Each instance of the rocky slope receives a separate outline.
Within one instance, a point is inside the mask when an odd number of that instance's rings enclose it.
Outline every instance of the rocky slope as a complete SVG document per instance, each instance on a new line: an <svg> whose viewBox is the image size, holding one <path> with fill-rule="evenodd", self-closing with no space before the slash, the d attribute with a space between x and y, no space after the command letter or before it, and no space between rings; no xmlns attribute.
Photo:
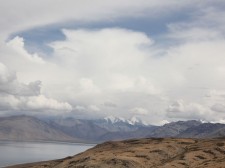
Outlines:
<svg viewBox="0 0 225 168"><path fill-rule="evenodd" d="M125 167L134 168L168 168L172 167L183 168L189 167L208 168L223 168L225 164L225 139L207 139L203 140L197 139L176 139L168 138L164 139L160 138L156 138L154 139L137 139L113 142L106 142L75 156L53 161L44 162L29 164L20 165L9 167L10 168L43 168L41 167L50 168L63 168L65 167L70 168L81 167L104 168L127 168Z"/></svg>

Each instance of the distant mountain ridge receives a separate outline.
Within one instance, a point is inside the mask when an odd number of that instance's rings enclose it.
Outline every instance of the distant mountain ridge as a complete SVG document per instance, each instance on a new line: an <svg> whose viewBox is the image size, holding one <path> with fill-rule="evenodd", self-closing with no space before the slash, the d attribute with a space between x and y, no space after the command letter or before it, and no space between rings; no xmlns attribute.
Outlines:
<svg viewBox="0 0 225 168"><path fill-rule="evenodd" d="M90 120L86 120L70 118L62 119L62 118L60 119L52 120L48 121L48 124L57 129L65 133L70 136L81 139L84 141L89 142L98 142L99 140L98 138L104 134L105 134L109 131L95 124L94 123L94 122Z"/></svg>
<svg viewBox="0 0 225 168"><path fill-rule="evenodd" d="M218 137L225 137L225 124L221 124L217 123L214 124L210 123L202 123L204 124L194 126L194 127L189 128L185 130L177 136L180 137L187 138L187 137L200 138Z"/></svg>
<svg viewBox="0 0 225 168"><path fill-rule="evenodd" d="M23 115L21 116L1 117L0 120L0 140L8 140L25 141L32 140L43 141L41 140L50 141L77 141L79 140L75 138L70 136L59 130L52 127L48 124L34 117Z"/></svg>
<svg viewBox="0 0 225 168"><path fill-rule="evenodd" d="M200 121L193 120L172 122L161 126L147 125L142 122L136 118L130 120L126 120L122 118L110 117L102 119L94 120L76 119L71 117L69 118L62 118L40 119L34 117L22 115L23 116L0 117L0 140L9 140L24 141L28 140L37 141L41 140L48 141L59 141L82 142L92 142L97 143L112 140L119 140L135 138L142 138L151 137L160 138L169 137L192 138L210 138L225 137L225 124L203 123Z"/></svg>
<svg viewBox="0 0 225 168"><path fill-rule="evenodd" d="M148 137L177 137L181 134L188 129L192 129L196 126L202 125L202 121L190 120L188 121L182 121L172 122L159 127L155 129L151 132L149 133Z"/></svg>

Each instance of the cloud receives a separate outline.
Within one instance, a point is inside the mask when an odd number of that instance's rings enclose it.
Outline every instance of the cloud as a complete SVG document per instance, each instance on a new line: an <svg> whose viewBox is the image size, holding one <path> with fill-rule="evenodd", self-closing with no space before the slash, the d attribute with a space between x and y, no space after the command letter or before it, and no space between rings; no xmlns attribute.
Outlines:
<svg viewBox="0 0 225 168"><path fill-rule="evenodd" d="M138 17L143 16L146 11L151 14L148 16L154 18L158 15L166 14L168 13L166 9L175 10L184 7L188 4L192 4L189 2L170 2L166 1L160 2L156 0L152 0L148 1L142 0L138 1L132 0L127 0L121 1L117 0L113 1L103 0L97 0L93 1L85 0L81 1L75 0L68 0L65 2L61 0L40 0L37 2L32 2L28 0L22 0L18 3L11 0L3 0L1 4L0 11L0 15L5 17L0 19L0 25L2 25L0 29L0 36L8 35L17 31L20 31L44 25L57 24L68 22L86 22L107 21L116 19L121 18L133 16ZM13 10L8 10L12 8L13 6Z"/></svg>
<svg viewBox="0 0 225 168"><path fill-rule="evenodd" d="M223 90L218 90L212 89L214 90L209 90L205 95L206 98L212 99L216 99L217 101L222 100L222 102L225 98L225 91Z"/></svg>
<svg viewBox="0 0 225 168"><path fill-rule="evenodd" d="M100 110L100 108L98 106L94 105L90 105L89 108L89 110L96 112L99 112Z"/></svg>
<svg viewBox="0 0 225 168"><path fill-rule="evenodd" d="M60 0L34 1L23 0L18 3L11 1L3 1L0 10L0 14L5 17L0 19L0 61L4 64L0 64L0 89L1 109L19 111L33 110L41 112L55 111L71 111L75 114L86 116L105 116L110 114L128 118L134 113L138 113L149 122L158 123L181 119L203 119L211 121L224 120L223 110L225 74L224 39L224 17L225 13L222 7L224 2L199 1L177 2L165 1L161 2L155 0L149 1L144 0L138 1L128 0L122 1L75 1L69 0L65 2ZM56 28L65 27L62 32L65 38L45 44L52 48L53 52L49 56L28 52L25 47L30 45L23 37L15 36L12 40L10 35L23 30L25 34L28 29L48 26ZM93 29L91 24L95 23L102 24L127 19L132 21L141 17L147 18L156 24L163 22L167 29L159 35L150 34L136 30L131 30L127 28L113 27ZM83 22L90 24L89 28L85 28L85 24L75 29L66 29L68 23L73 25ZM176 15L182 19L166 20ZM7 10L14 5L15 10ZM183 12L186 16L183 20ZM144 26L143 30L149 28Z"/></svg>
<svg viewBox="0 0 225 168"><path fill-rule="evenodd" d="M72 106L67 103L59 102L55 100L50 98L46 98L46 97L42 95L36 96L31 96L27 97L8 95L1 95L0 99L1 101L1 110L11 112L11 113L20 112L22 111L27 113L28 114L40 113L42 115L56 115L62 113L62 114L68 112L72 110Z"/></svg>
<svg viewBox="0 0 225 168"><path fill-rule="evenodd" d="M93 80L86 78L81 78L79 81L80 90L82 93L95 94L96 92L96 95L99 91L99 89L93 82Z"/></svg>
<svg viewBox="0 0 225 168"><path fill-rule="evenodd" d="M66 40L54 42L50 44L54 51L54 63L58 65L61 70L63 68L68 71L67 75L71 74L72 78L70 82L74 83L73 92L76 92L76 99L79 100L86 99L87 102L89 98L93 99L91 95L99 96L103 96L103 93L110 92L133 92L133 91L151 94L156 94L160 91L154 85L152 79L146 78L144 73L140 72L139 67L143 66L145 60L147 56L145 51L144 53L140 48L147 46L151 46L153 42L149 37L142 33L125 29L111 28L112 29L90 30L81 29L77 30L62 30L66 37ZM101 104L104 102L97 102Z"/></svg>
<svg viewBox="0 0 225 168"><path fill-rule="evenodd" d="M8 49L9 57L3 59L7 66L11 66L15 64L10 57L16 59L25 61L27 66L23 67L15 65L14 70L20 73L19 80L33 81L35 78L42 81L42 94L59 100L63 102L69 102L73 107L74 114L80 114L94 116L98 113L99 116L105 116L112 113L117 115L129 118L131 114L130 108L136 113L154 117L149 117L152 122L163 119L170 120L177 118L190 119L211 118L204 115L211 116L212 111L206 108L211 104L201 102L206 99L201 95L206 94L205 90L197 89L202 87L207 88L222 86L218 81L224 81L224 75L222 70L224 58L220 53L224 53L223 40L211 41L205 40L185 43L177 46L172 46L168 48L159 48L152 38L148 36L144 33L120 28L108 28L95 30L89 29L67 30L62 30L66 38L49 44L54 51L51 59L43 59L44 64L33 60L33 56L27 52L17 52L17 58L11 49L13 45L7 45ZM181 98L185 101L178 105L171 105L168 110L168 102ZM10 42L9 40L8 44L14 44L15 48L19 48L24 51L24 44ZM116 104L116 108L110 108L106 105L100 106L108 101ZM133 109L133 107L140 107L143 109ZM24 40L21 38L17 37L20 42ZM185 102L191 102L191 99L193 103L187 104ZM156 55L159 53L165 53L162 55ZM215 54L217 58L215 61Z"/></svg>
<svg viewBox="0 0 225 168"><path fill-rule="evenodd" d="M220 1L217 2L219 3L213 3L209 1L207 3L206 1L202 3L201 2L196 5L196 6L198 10L193 10L191 15L190 13L189 16L190 17L188 21L182 21L173 23L169 23L167 24L169 32L170 33L166 36L169 37L173 39L179 40L183 42L198 41L211 40L216 40L221 39L224 35L224 31L225 23L223 19L223 16L225 16L225 14L222 6L224 6L224 2Z"/></svg>
<svg viewBox="0 0 225 168"><path fill-rule="evenodd" d="M86 107L80 105L76 105L78 106L75 106L74 110L83 111L87 110L86 109Z"/></svg>
<svg viewBox="0 0 225 168"><path fill-rule="evenodd" d="M188 102L180 99L170 104L167 109L167 117L168 117L173 120L175 119L184 120L192 119L199 120L215 122L223 122L221 121L225 119L224 111L225 107L223 104L215 103L217 102L214 98L209 104L208 101L203 101L200 103L192 102Z"/></svg>
<svg viewBox="0 0 225 168"><path fill-rule="evenodd" d="M8 46L12 49L16 51L16 53L21 55L27 59L32 62L43 64L45 63L44 60L35 53L36 54L29 54L24 48L24 39L20 37L16 36L16 37L8 42L7 45Z"/></svg>
<svg viewBox="0 0 225 168"><path fill-rule="evenodd" d="M94 111L103 116L112 113L129 117L131 107L142 107L145 111L136 109L136 113L154 116L153 120L181 118L184 119L193 119L208 118L205 115L211 116L212 111L203 106L211 106L201 102L203 91L194 88L204 87L207 88L222 87L222 83L217 83L224 80L224 73L220 70L225 66L221 63L225 61L220 53L224 53L224 41L221 39L214 41L202 40L193 42L191 41L167 48L159 48L152 38L143 33L119 28L108 28L95 30L88 29L68 30L62 30L65 36L65 40L57 41L50 44L54 52L52 58L47 60L42 58L45 66L41 63L33 60L33 56L27 52L21 52L15 51L18 55L16 59L25 61L28 66L24 67L15 65L14 69L21 74L19 79L34 80L34 73L36 78L42 81L42 92L50 97L69 103L74 107L74 111L84 115L89 113L94 116ZM172 101L181 97L189 103L193 99L193 103L187 104L173 105L166 111L168 104L168 100ZM17 47L12 48L12 45L6 46L10 49L19 48L24 51L24 44L16 43L9 41L8 44L12 44ZM117 105L117 108L108 108L105 106L100 106L107 100ZM13 63L8 56L4 61L11 67ZM82 112L75 107L83 106L85 108ZM163 49L164 55L157 56ZM17 37L16 40L21 39L19 41L24 43L22 39ZM12 53L13 57L16 54ZM217 58L215 61L215 54Z"/></svg>
<svg viewBox="0 0 225 168"><path fill-rule="evenodd" d="M130 109L131 113L135 114L136 115L147 115L148 114L148 110L145 109L140 107L135 107L137 108Z"/></svg>
<svg viewBox="0 0 225 168"><path fill-rule="evenodd" d="M206 111L207 109L201 105L196 103L190 103L188 104L186 103L182 100L178 100L176 101L170 105L169 106L167 110L167 116L171 118L186 119L205 119L204 116L206 113ZM208 110L207 113L209 113Z"/></svg>
<svg viewBox="0 0 225 168"><path fill-rule="evenodd" d="M103 105L110 108L116 108L118 106L114 103L109 101L106 101L106 103L105 101Z"/></svg>
<svg viewBox="0 0 225 168"><path fill-rule="evenodd" d="M71 105L67 103L63 102L59 102L56 100L49 98L44 97L46 96L40 95L36 97L30 97L27 102L26 105L29 108L27 109L40 110L54 110L63 112L63 113L71 111L72 109Z"/></svg>
<svg viewBox="0 0 225 168"><path fill-rule="evenodd" d="M221 113L225 112L225 105L223 104L214 104L211 108L212 110L218 112L223 112Z"/></svg>
<svg viewBox="0 0 225 168"><path fill-rule="evenodd" d="M40 89L41 81L30 82L28 85L18 82L17 78L16 73L9 70L4 64L0 63L0 93L5 94L9 94L17 96L36 96L40 94Z"/></svg>
<svg viewBox="0 0 225 168"><path fill-rule="evenodd" d="M29 84L20 83L17 79L17 78L16 74L8 69L4 64L0 63L0 107L1 111L7 111L13 113L17 112L26 111L31 114L35 112L45 112L44 116L53 111L53 115L55 113L64 112L62 113L68 112L72 110L72 108L70 104L64 102L60 102L56 100L51 98L47 98L47 97L41 94L41 81L30 82Z"/></svg>

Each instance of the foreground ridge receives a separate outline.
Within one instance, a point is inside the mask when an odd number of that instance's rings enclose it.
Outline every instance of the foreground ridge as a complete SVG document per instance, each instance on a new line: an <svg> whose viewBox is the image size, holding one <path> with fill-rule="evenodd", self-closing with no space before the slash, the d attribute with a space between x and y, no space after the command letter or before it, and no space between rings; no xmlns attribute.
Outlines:
<svg viewBox="0 0 225 168"><path fill-rule="evenodd" d="M7 168L39 168L43 167L48 168L81 167L104 168L109 168L113 167L120 168L126 167L133 168L137 167L146 168L156 168L177 167L182 168L189 167L208 168L212 167L216 168L220 168L224 167L225 161L225 138L217 139L186 139L164 138L148 138L146 139L134 139L122 141L115 141L107 142L97 145L93 148L72 157L72 156L62 159L50 161L35 163L20 165L12 166Z"/></svg>

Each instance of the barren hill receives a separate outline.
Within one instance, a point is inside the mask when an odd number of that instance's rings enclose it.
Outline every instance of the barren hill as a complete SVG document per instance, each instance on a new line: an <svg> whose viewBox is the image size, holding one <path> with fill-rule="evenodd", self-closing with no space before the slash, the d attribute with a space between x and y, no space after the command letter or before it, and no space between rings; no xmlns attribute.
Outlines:
<svg viewBox="0 0 225 168"><path fill-rule="evenodd" d="M10 168L39 168L43 167L48 168L69 168L83 167L102 168L122 168L124 167L135 168L139 167L144 168L168 168L172 167L183 168L190 167L197 168L224 168L225 162L225 139L181 139L165 138L167 139L159 138L152 139L137 139L113 142L107 142L98 145L93 148L72 157L68 157L63 159L45 162L44 162L14 166Z"/></svg>

